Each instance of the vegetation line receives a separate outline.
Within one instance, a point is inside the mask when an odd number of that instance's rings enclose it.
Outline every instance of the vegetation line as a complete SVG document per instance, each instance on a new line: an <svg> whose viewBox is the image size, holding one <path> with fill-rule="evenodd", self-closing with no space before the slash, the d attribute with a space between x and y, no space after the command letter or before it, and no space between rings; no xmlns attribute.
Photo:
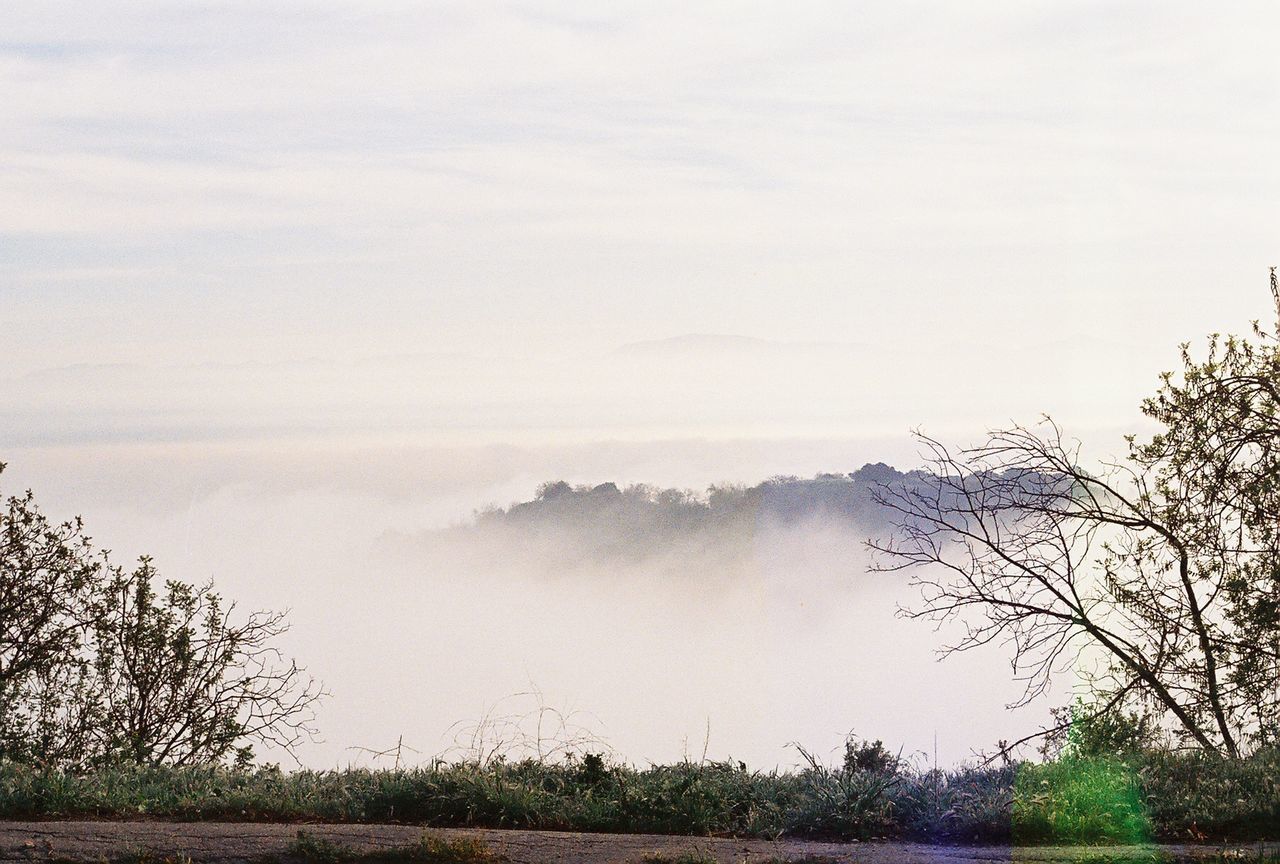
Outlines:
<svg viewBox="0 0 1280 864"><path fill-rule="evenodd" d="M1150 841L1280 840L1280 750L1262 750L1245 759L1223 760L1204 753L1143 749L1111 718L1090 737L1080 734L1055 758L1044 763L1016 762L951 770L921 770L896 758L878 743L849 742L842 765L827 767L815 760L795 772L755 772L738 762L684 763L643 768L612 764L593 754L552 763L538 761L438 764L407 770L282 771L276 768L120 766L79 773L12 763L0 765L0 819L167 819L419 824L428 827L486 827L756 838L861 839L893 838L945 843L1144 843Z"/></svg>

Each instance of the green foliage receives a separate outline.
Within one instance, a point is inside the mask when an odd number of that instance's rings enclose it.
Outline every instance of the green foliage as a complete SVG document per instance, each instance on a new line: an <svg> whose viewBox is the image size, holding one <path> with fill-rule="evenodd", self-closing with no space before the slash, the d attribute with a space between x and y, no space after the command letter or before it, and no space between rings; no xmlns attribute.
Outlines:
<svg viewBox="0 0 1280 864"><path fill-rule="evenodd" d="M355 860L359 853L350 846L300 829L289 849L289 854L312 864L337 864Z"/></svg>
<svg viewBox="0 0 1280 864"><path fill-rule="evenodd" d="M150 850L144 849L131 849L121 852L112 852L109 856L105 855L99 859L100 864L193 864L193 860L188 854L180 852L170 855L158 855ZM47 859L50 864L84 864L83 859L62 858L56 854Z"/></svg>
<svg viewBox="0 0 1280 864"><path fill-rule="evenodd" d="M436 827L537 829L771 838L784 836L832 839L891 837L937 842L1056 842L1060 843L1280 839L1280 752L1267 749L1242 760L1224 760L1193 752L1146 751L1117 758L1064 758L1042 764L1028 763L922 771L900 764L892 774L825 767L811 760L801 771L753 772L736 763L690 763L642 768L605 763L599 772L584 772L582 763L439 763L411 770L281 771L274 767L248 771L222 767L121 766L82 773L0 762L0 818L152 818L222 821L396 822Z"/></svg>
<svg viewBox="0 0 1280 864"><path fill-rule="evenodd" d="M847 773L863 772L879 774L895 774L900 766L900 759L885 748L882 741L867 742L859 741L851 736L845 742L844 769Z"/></svg>
<svg viewBox="0 0 1280 864"><path fill-rule="evenodd" d="M878 498L893 515L895 531L888 541L873 540L883 570L911 570L922 601L909 615L940 620L963 619L965 632L948 653L1003 642L1013 649L1012 663L1026 687L1020 705L1048 691L1052 677L1085 651L1091 663L1077 665L1095 699L1119 725L1077 724L1077 747L1084 753L1132 749L1157 725L1166 726L1181 744L1233 759L1280 740L1280 477L1280 343L1256 328L1261 342L1211 335L1205 357L1198 359L1183 345L1181 374L1165 374L1157 391L1141 408L1157 429L1146 442L1129 435L1127 460L1083 463L1082 448L1048 418L1034 428L1018 425L991 432L984 443L954 453L939 441L919 436L929 455L923 490L895 481Z"/></svg>
<svg viewBox="0 0 1280 864"><path fill-rule="evenodd" d="M57 526L42 515L30 491L8 499L0 515L0 741L0 759L73 769L122 763L186 765L230 761L245 767L252 762L252 744L268 744L287 751L311 733L312 709L322 690L274 649L272 642L288 628L282 615L263 611L238 618L210 585L198 587L170 580L158 589L158 576L147 557L129 574L93 549L78 519Z"/></svg>
<svg viewBox="0 0 1280 864"><path fill-rule="evenodd" d="M1277 840L1280 830L1280 749L1266 747L1246 759L1222 760L1204 754L1157 752L1147 754L1137 763L1152 818L1162 836L1187 840L1224 837L1265 837Z"/></svg>
<svg viewBox="0 0 1280 864"><path fill-rule="evenodd" d="M1190 540L1189 575L1216 603L1218 613L1206 626L1205 641L1216 658L1214 673L1224 682L1216 702L1196 707L1199 713L1225 717L1223 735L1239 739L1257 746L1272 745L1280 734L1280 693L1274 688L1280 663L1280 481L1280 344L1255 326L1260 342L1212 335L1204 359L1194 359L1187 344L1182 347L1182 375L1165 374L1159 391L1142 405L1145 414L1160 423L1162 431L1145 444L1131 443L1133 461L1155 468L1152 494L1160 499L1168 522Z"/></svg>
<svg viewBox="0 0 1280 864"><path fill-rule="evenodd" d="M1019 767L1016 763L982 767L962 767L951 771L933 770L920 774L907 774L904 782L895 787L893 798L895 824L907 827L906 836L938 842L1007 842L1011 836L1011 807L1015 779Z"/></svg>
<svg viewBox="0 0 1280 864"><path fill-rule="evenodd" d="M0 763L0 818L152 818L231 821L397 822L436 827L537 829L771 838L786 836L831 839L891 837L937 842L1127 842L1157 838L1172 840L1280 839L1280 753L1267 750L1243 760L1214 759L1193 752L1147 751L1120 759L1066 758L1043 764L1025 763L924 772L900 764L892 774L821 766L815 760L796 772L753 772L736 763L690 763L642 768L605 763L600 771L584 771L582 763L505 762L440 764L409 770L281 771L276 767L247 771L223 767L119 766L80 774L14 763Z"/></svg>
<svg viewBox="0 0 1280 864"><path fill-rule="evenodd" d="M282 662L270 643L288 628L281 614L253 613L240 623L231 623L234 605L228 606L210 585L197 587L174 581L165 582L163 594L156 591L157 574L145 557L130 575L116 570L102 589L100 608L94 624L93 682L103 718L96 736L100 761L181 765L250 759L250 742L266 742L288 751L310 732L311 705L319 698L318 687L302 681L299 666Z"/></svg>
<svg viewBox="0 0 1280 864"><path fill-rule="evenodd" d="M894 805L890 792L902 782L897 759L889 756L879 741L869 745L846 742L845 762L839 770L830 770L805 750L800 750L809 765L801 775L803 783L786 822L786 833L806 836L867 839L892 833L894 825Z"/></svg>
<svg viewBox="0 0 1280 864"><path fill-rule="evenodd" d="M94 550L79 518L58 524L49 520L40 510L30 489L22 494L8 497L0 508L0 758L73 762L83 757L84 731L100 722L83 698L90 690L85 680L89 670L83 651L87 629L97 614L95 588L101 583L106 560Z"/></svg>
<svg viewBox="0 0 1280 864"><path fill-rule="evenodd" d="M425 833L418 843L408 849L405 860L427 864L480 864L505 860L505 858L491 851L481 838L473 837L446 838L435 834Z"/></svg>
<svg viewBox="0 0 1280 864"><path fill-rule="evenodd" d="M647 853L641 860L646 864L718 864L717 859L708 852L701 850L694 850L678 853L673 855L664 853Z"/></svg>
<svg viewBox="0 0 1280 864"><path fill-rule="evenodd" d="M1137 772L1123 761L1099 759L1066 759L1058 762L1023 766L1017 775L1012 808L1012 834L1017 842L1089 843L1110 842L1133 844L1148 842L1153 834L1153 826L1146 808Z"/></svg>
<svg viewBox="0 0 1280 864"><path fill-rule="evenodd" d="M362 850L301 829L287 854L290 858L299 859L307 864L482 864L505 861L504 857L493 852L479 837L461 837L447 838L435 833L426 832L412 845L392 848Z"/></svg>
<svg viewBox="0 0 1280 864"><path fill-rule="evenodd" d="M1166 748L1168 743L1164 732L1150 714L1115 709L1105 710L1105 706L1087 704L1082 698L1066 708L1053 709L1053 715L1063 726L1046 739L1042 748L1045 755L1072 759L1102 757L1123 757Z"/></svg>

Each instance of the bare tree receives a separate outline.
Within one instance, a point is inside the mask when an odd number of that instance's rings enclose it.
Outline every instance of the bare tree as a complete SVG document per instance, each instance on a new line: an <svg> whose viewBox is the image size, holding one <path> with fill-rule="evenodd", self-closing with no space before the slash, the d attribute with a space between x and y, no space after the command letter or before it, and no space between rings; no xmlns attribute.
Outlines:
<svg viewBox="0 0 1280 864"><path fill-rule="evenodd" d="M997 641L1011 645L1015 676L1026 683L1021 705L1045 692L1055 671L1074 666L1093 692L1097 713L1139 705L1166 719L1186 744L1229 757L1278 740L1280 715L1280 350L1255 324L1262 343L1212 337L1206 360L1197 363L1184 345L1182 375L1168 375L1142 409L1163 428L1147 442L1131 437L1126 459L1084 468L1077 443L1067 442L1054 422L997 431L979 447L956 452L923 435L929 470L912 475L912 482L879 489L879 501L896 517L892 538L873 542L881 569L910 569L923 601L908 616L962 620L965 635L944 650L958 652Z"/></svg>
<svg viewBox="0 0 1280 864"><path fill-rule="evenodd" d="M314 735L314 709L324 690L294 661L285 657L273 643L289 628L282 612L254 612L236 623L235 604L226 604L210 585L197 587L169 580L160 595L155 588L156 573L145 557L131 574L114 571L95 629L94 677L102 703L99 751L108 758L147 764L185 765L218 762L233 754L241 763L249 761L253 744L263 744L291 755L296 746Z"/></svg>

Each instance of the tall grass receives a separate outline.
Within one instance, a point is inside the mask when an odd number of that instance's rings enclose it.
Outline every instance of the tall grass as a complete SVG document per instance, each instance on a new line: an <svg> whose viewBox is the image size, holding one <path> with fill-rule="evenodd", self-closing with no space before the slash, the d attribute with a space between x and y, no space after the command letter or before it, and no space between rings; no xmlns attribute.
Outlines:
<svg viewBox="0 0 1280 864"><path fill-rule="evenodd" d="M1025 765L1015 779L1012 813L1012 837L1021 842L1054 842L1089 843L1115 841L1131 844L1143 844L1151 841L1153 827L1136 770L1127 762L1115 759L1070 759L1039 765Z"/></svg>
<svg viewBox="0 0 1280 864"><path fill-rule="evenodd" d="M247 772L213 767L187 769L118 767L80 775L16 764L0 764L0 819L89 818L360 822L397 822L439 827L498 827L772 838L782 836L843 839L888 837L947 842L1135 842L1151 839L1280 839L1280 755L1272 750L1238 762L1174 753L1151 753L1110 760L1069 758L1047 763L925 771L898 763L827 767L814 760L795 772L755 772L738 763L690 762L644 768L614 764L592 757L553 764L535 761L439 764L406 770L281 771L272 767Z"/></svg>

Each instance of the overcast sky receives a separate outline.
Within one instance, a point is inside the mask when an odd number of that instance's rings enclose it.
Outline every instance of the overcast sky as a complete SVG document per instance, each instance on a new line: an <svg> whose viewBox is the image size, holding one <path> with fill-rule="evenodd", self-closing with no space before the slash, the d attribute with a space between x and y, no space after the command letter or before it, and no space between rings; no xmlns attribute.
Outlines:
<svg viewBox="0 0 1280 864"><path fill-rule="evenodd" d="M32 484L55 515L82 512L102 542L128 556L152 550L166 576L218 580L248 605L298 605L298 583L311 579L297 622L300 651L333 670L360 648L333 643L324 610L365 601L372 619L387 597L351 597L351 572L322 550L340 534L348 557L386 531L450 524L482 505L529 497L540 480L647 482L685 486L853 468L879 458L910 468L909 427L960 437L1049 411L1074 433L1115 443L1183 342L1271 317L1266 267L1279 262L1280 7L1268 2L664 3L40 2L0 5L0 460L10 461L4 488ZM444 719L505 695L467 682L433 709ZM334 691L386 684L358 669L329 675ZM698 710L661 728L670 741L702 732ZM591 708L599 695L582 683L561 691ZM786 716L752 740L787 740ZM287 540L272 514L291 513ZM354 744L384 733L360 726Z"/></svg>
<svg viewBox="0 0 1280 864"><path fill-rule="evenodd" d="M128 419L85 425L75 435L225 435L238 429L325 428L308 397L332 401L335 384L313 366L338 364L347 390L400 406L402 427L459 425L415 377L442 369L496 409L471 425L521 426L502 410L509 371L455 370L458 357L592 364L627 343L696 333L960 352L948 372L1004 363L1046 341L1080 345L1049 364L1059 369L1101 352L1103 368L1133 373L1088 380L1062 373L1036 385L1045 411L1089 388L1119 423L1183 340L1266 316L1265 267L1274 262L1280 178L1274 5L1266 3L1015 3L505 3L9 3L0 13L0 354L10 389L45 392L12 378L71 364L141 364L124 383L101 371L67 387L89 399L115 388ZM870 393L954 391L932 365L844 368L844 387ZM26 440L69 435L66 421L6 399L6 427ZM686 432L729 426L776 407L742 388L737 410L689 415ZM161 421L172 396L194 388L231 392L217 410ZM640 383L661 372L608 369L585 392ZM561 398L567 426L604 425L580 406ZM412 374L384 374L381 359L416 355ZM824 418L811 411L781 430L800 434ZM271 414L279 396L297 404L293 422ZM896 429L938 417L890 417Z"/></svg>

